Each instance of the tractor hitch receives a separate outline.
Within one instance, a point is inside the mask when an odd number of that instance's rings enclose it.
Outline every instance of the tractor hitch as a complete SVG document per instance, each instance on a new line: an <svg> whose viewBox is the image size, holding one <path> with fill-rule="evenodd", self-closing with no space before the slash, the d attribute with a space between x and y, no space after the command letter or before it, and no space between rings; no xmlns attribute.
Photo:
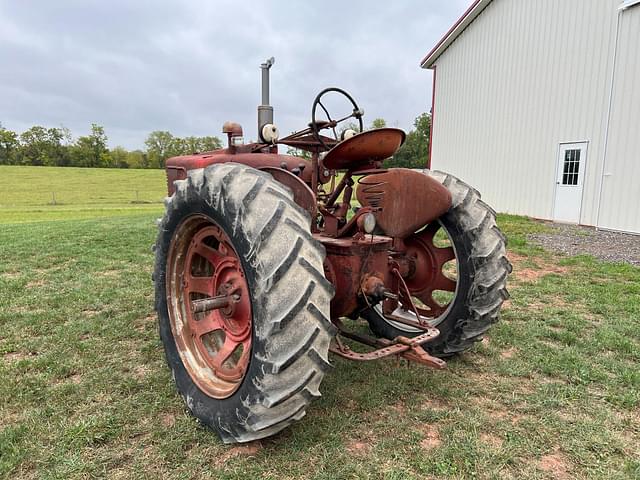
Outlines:
<svg viewBox="0 0 640 480"><path fill-rule="evenodd" d="M399 336L392 340L371 337L353 332L348 331L340 320L334 322L338 329L334 344L330 346L329 350L337 355L350 360L361 361L371 361L395 355L417 363L423 364L436 369L442 369L446 367L446 362L427 353L421 345L437 338L440 333L437 328L430 328L423 334L411 338ZM344 337L374 348L375 350L363 353L355 352L341 341L340 334Z"/></svg>

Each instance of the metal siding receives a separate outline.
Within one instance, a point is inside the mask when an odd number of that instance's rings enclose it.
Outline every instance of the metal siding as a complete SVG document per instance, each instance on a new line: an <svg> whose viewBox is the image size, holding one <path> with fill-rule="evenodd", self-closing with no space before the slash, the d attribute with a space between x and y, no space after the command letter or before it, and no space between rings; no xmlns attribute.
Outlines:
<svg viewBox="0 0 640 480"><path fill-rule="evenodd" d="M611 174L604 177L599 225L606 228L640 233L640 155L640 136L638 131L640 124L640 49L640 5L621 12L611 111L608 136L605 174Z"/></svg>
<svg viewBox="0 0 640 480"><path fill-rule="evenodd" d="M433 137L432 168L451 172L478 188L487 202L500 211L551 219L555 189L555 174L559 142L589 141L581 218L581 224L595 224L602 152L604 124L607 108L614 30L619 0L494 0L437 60L436 108Z"/></svg>

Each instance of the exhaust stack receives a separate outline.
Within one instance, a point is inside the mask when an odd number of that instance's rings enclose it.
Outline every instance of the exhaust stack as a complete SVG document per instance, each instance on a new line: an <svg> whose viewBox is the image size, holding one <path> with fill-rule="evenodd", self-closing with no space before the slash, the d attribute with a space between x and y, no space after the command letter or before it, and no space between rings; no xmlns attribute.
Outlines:
<svg viewBox="0 0 640 480"><path fill-rule="evenodd" d="M260 66L262 73L262 98L261 100L262 104L258 106L258 134L261 140L267 142L270 140L263 138L263 127L268 124L273 124L273 108L269 103L269 71L275 61L274 57L271 57L261 64Z"/></svg>

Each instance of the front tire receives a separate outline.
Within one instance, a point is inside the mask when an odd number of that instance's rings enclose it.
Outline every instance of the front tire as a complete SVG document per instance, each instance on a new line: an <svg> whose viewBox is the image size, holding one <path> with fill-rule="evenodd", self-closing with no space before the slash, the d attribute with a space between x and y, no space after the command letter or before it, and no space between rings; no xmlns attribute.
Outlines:
<svg viewBox="0 0 640 480"><path fill-rule="evenodd" d="M480 199L480 195L476 190L452 175L437 171L424 170L424 173L438 180L452 193L452 206L449 211L438 219L439 226L447 233L453 248L457 265L457 281L454 295L450 303L443 312L428 323L440 329L440 336L422 346L434 356L445 357L470 349L498 319L502 303L509 297L506 287L507 276L513 270L506 256L506 239L496 225L495 212ZM381 337L393 339L401 335L411 337L423 332L416 329L386 319L379 308L372 307L361 314L368 321L371 331Z"/></svg>
<svg viewBox="0 0 640 480"><path fill-rule="evenodd" d="M303 417L310 400L320 396L319 384L330 365L328 361L329 343L336 330L329 321L329 305L334 289L323 276L324 247L310 236L310 217L293 202L292 194L265 173L242 165L226 163L190 171L187 180L176 181L176 193L166 201L167 207L156 242L155 293L161 340L178 390L191 413L203 423L216 431L225 443L245 442L270 436ZM239 308L196 315L193 293L196 299L218 295L223 282L241 285L236 289Z"/></svg>

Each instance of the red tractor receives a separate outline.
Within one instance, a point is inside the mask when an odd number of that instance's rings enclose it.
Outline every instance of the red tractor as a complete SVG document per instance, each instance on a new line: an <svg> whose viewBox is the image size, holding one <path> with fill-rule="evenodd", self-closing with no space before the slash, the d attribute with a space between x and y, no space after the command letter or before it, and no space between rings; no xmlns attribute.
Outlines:
<svg viewBox="0 0 640 480"><path fill-rule="evenodd" d="M507 298L506 281L511 269L505 253L505 238L496 225L494 211L480 200L479 192L451 175L433 171L383 167L383 161L391 157L405 141L405 132L396 128L363 129L363 112L349 94L335 87L321 91L313 103L309 127L279 139L268 97L271 59L262 65L262 105L258 107L259 142L244 144L242 126L227 121L222 128L228 139L228 148L169 159L166 165L169 195L156 243L155 295L162 342L177 388L193 415L218 433L224 442L245 442L272 435L303 417L311 400L320 396L319 386L330 365L328 351L350 360L365 361L397 356L436 368L444 368L444 358L468 349L497 321L502 302ZM333 117L326 106L328 97L341 97L349 106L344 116ZM279 155L277 145L285 145L304 155ZM364 319L371 333L365 335L357 320Z"/></svg>

